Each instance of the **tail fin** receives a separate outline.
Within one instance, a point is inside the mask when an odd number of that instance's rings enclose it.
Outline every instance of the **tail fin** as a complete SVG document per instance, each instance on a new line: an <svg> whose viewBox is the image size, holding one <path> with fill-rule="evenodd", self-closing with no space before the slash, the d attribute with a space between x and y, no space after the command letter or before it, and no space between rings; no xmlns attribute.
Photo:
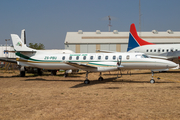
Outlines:
<svg viewBox="0 0 180 120"><path fill-rule="evenodd" d="M32 52L37 50L30 48L25 45L19 37L19 36L15 34L11 34L11 36L13 44L15 51L20 52Z"/></svg>
<svg viewBox="0 0 180 120"><path fill-rule="evenodd" d="M21 39L26 46L26 35L25 30L24 28L21 32Z"/></svg>
<svg viewBox="0 0 180 120"><path fill-rule="evenodd" d="M140 38L137 33L136 28L134 23L132 23L130 27L129 39L127 51L129 51L134 48L145 45L153 45L153 43L148 42Z"/></svg>

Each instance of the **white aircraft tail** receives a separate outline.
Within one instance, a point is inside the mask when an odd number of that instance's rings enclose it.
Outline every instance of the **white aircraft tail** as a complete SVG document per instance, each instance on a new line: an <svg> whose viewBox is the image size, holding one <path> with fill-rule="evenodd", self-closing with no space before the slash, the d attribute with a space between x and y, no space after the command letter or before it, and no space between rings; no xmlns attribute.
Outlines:
<svg viewBox="0 0 180 120"><path fill-rule="evenodd" d="M24 44L17 34L11 34L11 36L13 44L15 51L19 52L17 51L22 52L31 52L36 51L36 50L28 47Z"/></svg>
<svg viewBox="0 0 180 120"><path fill-rule="evenodd" d="M21 39L26 46L26 35L25 30L24 28L21 32Z"/></svg>

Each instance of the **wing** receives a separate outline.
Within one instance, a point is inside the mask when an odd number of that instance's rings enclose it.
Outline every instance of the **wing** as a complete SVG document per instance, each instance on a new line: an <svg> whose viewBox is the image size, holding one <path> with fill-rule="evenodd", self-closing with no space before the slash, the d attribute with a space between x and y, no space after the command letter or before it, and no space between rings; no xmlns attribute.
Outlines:
<svg viewBox="0 0 180 120"><path fill-rule="evenodd" d="M96 50L97 52L108 53L119 53L115 51L102 50Z"/></svg>
<svg viewBox="0 0 180 120"><path fill-rule="evenodd" d="M81 69L87 71L92 71L97 70L97 67L92 66L84 64L77 63L71 62L64 62L67 64L75 67L79 69Z"/></svg>
<svg viewBox="0 0 180 120"><path fill-rule="evenodd" d="M17 63L16 58L10 58L0 57L0 61L8 62L13 63Z"/></svg>

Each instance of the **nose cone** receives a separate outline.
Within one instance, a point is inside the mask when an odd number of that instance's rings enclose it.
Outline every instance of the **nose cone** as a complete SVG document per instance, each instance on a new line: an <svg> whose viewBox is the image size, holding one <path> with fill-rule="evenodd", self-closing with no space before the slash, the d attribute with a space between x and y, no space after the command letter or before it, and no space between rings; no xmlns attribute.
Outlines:
<svg viewBox="0 0 180 120"><path fill-rule="evenodd" d="M178 64L177 64L173 62L169 61L168 66L168 68L174 68L178 67Z"/></svg>

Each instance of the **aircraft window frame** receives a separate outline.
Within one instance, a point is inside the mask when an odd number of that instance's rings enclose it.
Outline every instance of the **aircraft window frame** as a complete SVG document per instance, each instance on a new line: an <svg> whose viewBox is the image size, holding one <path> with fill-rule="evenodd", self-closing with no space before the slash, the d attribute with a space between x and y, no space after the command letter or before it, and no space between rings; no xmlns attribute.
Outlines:
<svg viewBox="0 0 180 120"><path fill-rule="evenodd" d="M65 56L62 56L62 60L65 60Z"/></svg>
<svg viewBox="0 0 180 120"><path fill-rule="evenodd" d="M126 58L128 61L130 59L130 55L127 55Z"/></svg>
<svg viewBox="0 0 180 120"><path fill-rule="evenodd" d="M93 56L90 56L90 60L93 60Z"/></svg>
<svg viewBox="0 0 180 120"><path fill-rule="evenodd" d="M108 56L105 56L105 60L108 60Z"/></svg>
<svg viewBox="0 0 180 120"><path fill-rule="evenodd" d="M83 56L83 60L86 60L86 56Z"/></svg>
<svg viewBox="0 0 180 120"><path fill-rule="evenodd" d="M98 56L98 60L101 60L101 56Z"/></svg>
<svg viewBox="0 0 180 120"><path fill-rule="evenodd" d="M76 56L76 60L79 60L79 56Z"/></svg>
<svg viewBox="0 0 180 120"><path fill-rule="evenodd" d="M72 60L72 56L69 56L69 60Z"/></svg>
<svg viewBox="0 0 180 120"><path fill-rule="evenodd" d="M114 61L116 59L116 55L114 55L113 58Z"/></svg>

